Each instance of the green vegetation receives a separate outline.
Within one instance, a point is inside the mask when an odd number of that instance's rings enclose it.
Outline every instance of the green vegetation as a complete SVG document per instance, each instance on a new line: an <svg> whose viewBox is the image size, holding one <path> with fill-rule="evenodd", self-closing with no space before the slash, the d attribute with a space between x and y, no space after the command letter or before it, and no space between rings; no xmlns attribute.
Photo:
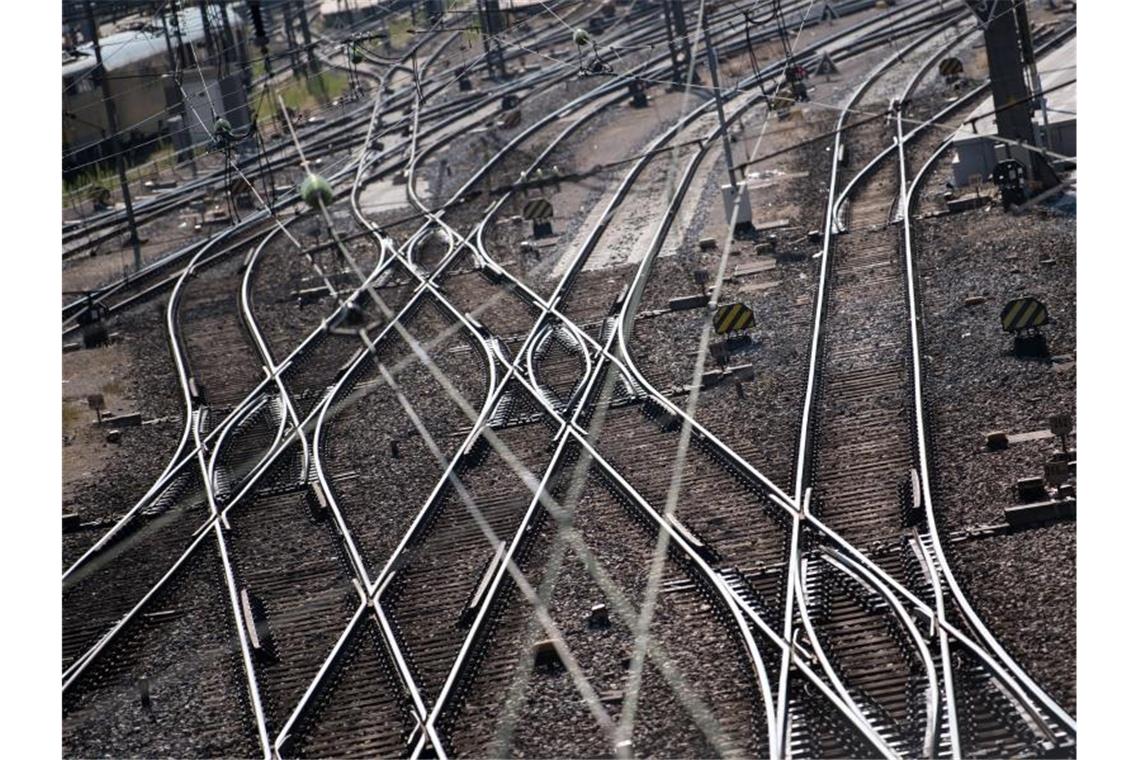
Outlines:
<svg viewBox="0 0 1140 760"><path fill-rule="evenodd" d="M78 199L83 194L91 192L94 188L103 188L117 194L119 185L117 170L112 162L102 162L93 165L83 172L70 178L65 178L62 190L64 203L70 198ZM173 146L163 141L157 149L148 156L146 162L128 168L126 172L128 181L132 183L157 174L161 169L173 169L176 164Z"/></svg>
<svg viewBox="0 0 1140 760"><path fill-rule="evenodd" d="M73 400L65 400L62 404L61 420L62 424L62 432L65 437L71 435L86 422L87 418L86 408L81 402Z"/></svg>
<svg viewBox="0 0 1140 760"><path fill-rule="evenodd" d="M259 92L253 99L259 124L274 122L279 117L277 99L278 93L286 107L294 111L312 111L331 100L340 97L348 88L348 75L338 71L324 70L320 74L301 78L291 78L287 84L281 87L270 87L268 92Z"/></svg>
<svg viewBox="0 0 1140 760"><path fill-rule="evenodd" d="M410 43L412 36L411 31L415 25L413 21L410 17L400 16L389 22L388 26L389 34L389 39L393 48L397 49L401 49L405 47Z"/></svg>

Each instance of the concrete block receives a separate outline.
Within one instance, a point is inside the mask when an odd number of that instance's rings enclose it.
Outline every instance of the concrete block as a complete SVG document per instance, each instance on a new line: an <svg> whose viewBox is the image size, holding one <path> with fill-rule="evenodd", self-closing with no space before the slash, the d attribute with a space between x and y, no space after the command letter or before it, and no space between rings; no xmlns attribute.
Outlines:
<svg viewBox="0 0 1140 760"><path fill-rule="evenodd" d="M705 307L709 303L710 297L708 294L699 293L685 296L681 296L671 299L668 304L670 310L674 311L681 310L686 310Z"/></svg>
<svg viewBox="0 0 1140 760"><path fill-rule="evenodd" d="M564 667L553 639L547 639L536 642L532 648L535 668L544 669L560 669Z"/></svg>
<svg viewBox="0 0 1140 760"><path fill-rule="evenodd" d="M711 387L719 383L723 379L724 375L720 370L710 370L702 374L701 381L702 388L706 388Z"/></svg>
<svg viewBox="0 0 1140 760"><path fill-rule="evenodd" d="M962 197L947 201L947 208L951 213L955 213L985 207L990 203L990 198L986 195L968 195Z"/></svg>

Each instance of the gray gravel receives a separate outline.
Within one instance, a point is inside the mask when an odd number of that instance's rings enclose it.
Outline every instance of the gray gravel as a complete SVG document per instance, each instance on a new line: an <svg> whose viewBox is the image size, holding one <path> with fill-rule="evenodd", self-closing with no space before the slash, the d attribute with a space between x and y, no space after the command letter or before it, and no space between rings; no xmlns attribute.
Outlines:
<svg viewBox="0 0 1140 760"><path fill-rule="evenodd" d="M1075 218L1059 214L1014 216L992 208L921 221L915 238L922 272L928 414L937 477L935 498L944 532L1003 521L1003 509L1015 503L1012 488L1018 478L1041 475L1042 462L1057 444L1051 439L1013 444L1005 451L987 452L983 435L992 429L1016 433L1048 429L1048 415L1061 412L1075 413L1076 368L1061 357L1075 358ZM952 545L952 565L986 622L1034 676L1070 709L1075 711L1075 524L1061 525ZM1046 303L1053 323L1044 329L1053 359L1022 359L1012 355L1012 338L1001 330L998 314L1008 298L1034 294ZM964 298L984 295L985 303L966 307Z"/></svg>

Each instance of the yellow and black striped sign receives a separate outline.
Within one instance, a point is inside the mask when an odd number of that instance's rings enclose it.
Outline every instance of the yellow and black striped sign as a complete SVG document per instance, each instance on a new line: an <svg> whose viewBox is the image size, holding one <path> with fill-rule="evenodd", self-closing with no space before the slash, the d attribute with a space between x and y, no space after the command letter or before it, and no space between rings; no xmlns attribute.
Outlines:
<svg viewBox="0 0 1140 760"><path fill-rule="evenodd" d="M543 219L547 219L553 217L553 211L551 203L546 198L535 198L527 201L524 206L523 213L524 218L528 220Z"/></svg>
<svg viewBox="0 0 1140 760"><path fill-rule="evenodd" d="M1027 297L1015 299L1006 304L1001 313L1001 320L1003 328L1006 332L1015 332L1030 328L1039 327L1049 323L1049 318L1046 306L1036 298Z"/></svg>
<svg viewBox="0 0 1140 760"><path fill-rule="evenodd" d="M940 76L947 77L957 76L963 73L963 65L960 59L953 57L948 57L940 62L939 67Z"/></svg>
<svg viewBox="0 0 1140 760"><path fill-rule="evenodd" d="M732 332L750 328L755 324L754 313L750 308L741 303L734 303L721 306L717 309L714 319L714 326L716 333L722 335Z"/></svg>

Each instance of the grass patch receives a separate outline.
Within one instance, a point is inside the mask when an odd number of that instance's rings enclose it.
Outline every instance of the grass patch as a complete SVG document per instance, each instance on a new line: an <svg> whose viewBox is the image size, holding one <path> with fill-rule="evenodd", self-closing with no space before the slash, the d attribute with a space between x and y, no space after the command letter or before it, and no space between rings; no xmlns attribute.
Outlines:
<svg viewBox="0 0 1140 760"><path fill-rule="evenodd" d="M84 408L78 404L73 402L64 402L62 406L62 422L64 434L80 426L85 419Z"/></svg>
<svg viewBox="0 0 1140 760"><path fill-rule="evenodd" d="M348 88L348 75L338 71L324 70L320 74L301 78L293 78L282 88L269 88L269 92L260 92L250 100L256 104L257 119L259 124L272 123L279 118L277 99L279 94L288 109L295 111L313 111L329 101L340 97Z"/></svg>
<svg viewBox="0 0 1140 760"><path fill-rule="evenodd" d="M396 49L401 49L407 46L411 42L412 36L411 31L414 26L413 18L400 16L388 22L389 39L392 47Z"/></svg>
<svg viewBox="0 0 1140 760"><path fill-rule="evenodd" d="M111 162L94 164L86 171L69 179L65 177L62 190L64 204L71 198L79 200L82 195L90 192L96 188L104 188L117 195L119 188L118 171ZM155 175L163 168L173 169L176 165L175 152L170 142L163 142L157 149L148 155L146 161L134 167L129 167L126 171L127 181L132 183Z"/></svg>

